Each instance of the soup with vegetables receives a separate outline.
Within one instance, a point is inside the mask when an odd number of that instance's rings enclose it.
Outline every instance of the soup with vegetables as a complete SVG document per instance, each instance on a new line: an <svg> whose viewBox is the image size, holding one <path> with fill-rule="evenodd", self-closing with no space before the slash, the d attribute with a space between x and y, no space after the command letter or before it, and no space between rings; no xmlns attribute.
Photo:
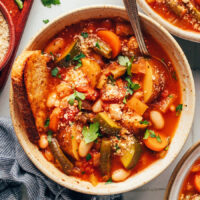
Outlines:
<svg viewBox="0 0 200 200"><path fill-rule="evenodd" d="M190 31L200 32L200 1L198 0L146 0L146 1L151 7L151 8L165 19L174 25L180 28L185 30Z"/></svg>
<svg viewBox="0 0 200 200"><path fill-rule="evenodd" d="M38 145L47 160L53 163L66 174L91 182L94 186L101 182L109 183L123 181L133 174L137 173L159 159L163 158L167 152L172 138L177 126L182 109L181 94L178 76L168 56L162 48L149 34L145 34L145 40L150 54L162 60L148 59L141 56L136 39L129 23L119 18L111 19L92 19L68 26L48 42L42 52L41 57L45 57L47 64L48 87L43 99L44 106L36 112L36 126L39 133Z"/></svg>
<svg viewBox="0 0 200 200"><path fill-rule="evenodd" d="M188 174L185 179L183 183L181 191L180 190L179 200L199 200L200 198L200 159L198 159L193 165L189 171Z"/></svg>

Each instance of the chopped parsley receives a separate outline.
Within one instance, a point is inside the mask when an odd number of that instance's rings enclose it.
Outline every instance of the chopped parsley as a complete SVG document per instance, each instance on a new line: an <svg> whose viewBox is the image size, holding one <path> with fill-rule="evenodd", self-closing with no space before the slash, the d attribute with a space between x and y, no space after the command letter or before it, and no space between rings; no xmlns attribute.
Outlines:
<svg viewBox="0 0 200 200"><path fill-rule="evenodd" d="M126 104L127 102L127 96L125 96L123 100L123 103Z"/></svg>
<svg viewBox="0 0 200 200"><path fill-rule="evenodd" d="M125 79L127 82L127 84L128 88L134 91L140 89L140 85L132 82L131 78L130 77L126 77Z"/></svg>
<svg viewBox="0 0 200 200"><path fill-rule="evenodd" d="M73 61L77 61L78 62L74 69L77 69L82 66L82 63L81 58L85 58L86 56L81 52L80 54L76 55L73 59Z"/></svg>
<svg viewBox="0 0 200 200"><path fill-rule="evenodd" d="M54 78L55 77L57 76L59 71L57 67L56 67L51 70L51 74Z"/></svg>
<svg viewBox="0 0 200 200"><path fill-rule="evenodd" d="M105 184L111 184L112 182L112 178L109 178L106 182Z"/></svg>
<svg viewBox="0 0 200 200"><path fill-rule="evenodd" d="M140 124L149 125L149 121L145 120L141 121L140 120Z"/></svg>
<svg viewBox="0 0 200 200"><path fill-rule="evenodd" d="M83 174L85 174L85 171L80 172Z"/></svg>
<svg viewBox="0 0 200 200"><path fill-rule="evenodd" d="M131 58L131 60L126 56L118 56L118 61L120 65L128 67L127 68L127 74L130 76L132 76L131 71L132 64L134 59L134 57Z"/></svg>
<svg viewBox="0 0 200 200"><path fill-rule="evenodd" d="M21 0L15 0L15 2L20 10L24 9L23 8L23 1Z"/></svg>
<svg viewBox="0 0 200 200"><path fill-rule="evenodd" d="M90 153L88 153L86 157L86 161L89 161L92 157Z"/></svg>
<svg viewBox="0 0 200 200"><path fill-rule="evenodd" d="M87 38L88 37L88 33L86 32L82 32L81 35L83 38Z"/></svg>
<svg viewBox="0 0 200 200"><path fill-rule="evenodd" d="M50 122L50 119L48 117L45 122L44 127L48 127Z"/></svg>
<svg viewBox="0 0 200 200"><path fill-rule="evenodd" d="M116 145L115 143L115 147L116 153L120 148L117 143Z"/></svg>
<svg viewBox="0 0 200 200"><path fill-rule="evenodd" d="M180 115L181 112L183 108L183 104L179 104L176 108L176 114L177 116Z"/></svg>
<svg viewBox="0 0 200 200"><path fill-rule="evenodd" d="M52 135L53 133L50 129L47 133L48 136L47 137L48 143L51 143L52 139Z"/></svg>
<svg viewBox="0 0 200 200"><path fill-rule="evenodd" d="M43 22L45 24L49 23L49 19L44 19Z"/></svg>
<svg viewBox="0 0 200 200"><path fill-rule="evenodd" d="M51 5L59 5L60 4L60 0L41 0L43 5L46 7L51 8Z"/></svg>
<svg viewBox="0 0 200 200"><path fill-rule="evenodd" d="M65 57L66 62L70 61L71 57L70 54L66 54L68 55Z"/></svg>
<svg viewBox="0 0 200 200"><path fill-rule="evenodd" d="M97 41L95 45L98 49L101 49L98 41Z"/></svg>
<svg viewBox="0 0 200 200"><path fill-rule="evenodd" d="M156 138L157 142L161 143L162 141L159 135L159 133L157 136L153 130L146 129L143 139L148 139L149 137L154 138Z"/></svg>
<svg viewBox="0 0 200 200"><path fill-rule="evenodd" d="M108 79L111 83L113 85L114 85L116 80L114 78L111 74L110 76L109 74Z"/></svg>
<svg viewBox="0 0 200 200"><path fill-rule="evenodd" d="M85 99L85 94L77 91L75 90L73 94L68 97L68 102L72 107L74 105L74 101L77 100L78 102L78 107L80 111L82 106L82 101L80 101Z"/></svg>
<svg viewBox="0 0 200 200"><path fill-rule="evenodd" d="M93 123L91 123L89 127L85 126L83 128L82 133L84 137L85 142L86 144L92 142L96 140L99 134L98 131L99 133L99 123L97 122Z"/></svg>

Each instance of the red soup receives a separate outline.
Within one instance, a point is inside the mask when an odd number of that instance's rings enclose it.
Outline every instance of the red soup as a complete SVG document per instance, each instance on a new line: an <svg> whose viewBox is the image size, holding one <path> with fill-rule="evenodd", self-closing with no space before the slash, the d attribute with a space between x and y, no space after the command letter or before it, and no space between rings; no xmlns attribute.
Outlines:
<svg viewBox="0 0 200 200"><path fill-rule="evenodd" d="M138 45L129 23L119 18L111 19L92 19L68 26L49 41L43 50L43 54L52 58L48 64L49 80L48 94L45 98L47 118L45 124L46 132L40 133L39 147L47 159L68 175L89 181L95 186L99 182L116 182L123 181L132 175L147 167L158 159L162 159L166 154L179 120L182 108L179 80L171 61L166 53L156 41L149 35L145 33L145 41L151 54L166 63L167 68L160 62L154 59L146 59L140 55ZM47 146L43 146L40 141L45 139L49 141Z"/></svg>
<svg viewBox="0 0 200 200"><path fill-rule="evenodd" d="M183 183L181 191L180 190L179 200L196 200L200 199L200 159L198 159L193 165L190 170Z"/></svg>
<svg viewBox="0 0 200 200"><path fill-rule="evenodd" d="M200 0L146 0L146 2L150 5L152 9L169 22L178 27L185 30L199 32L200 30Z"/></svg>

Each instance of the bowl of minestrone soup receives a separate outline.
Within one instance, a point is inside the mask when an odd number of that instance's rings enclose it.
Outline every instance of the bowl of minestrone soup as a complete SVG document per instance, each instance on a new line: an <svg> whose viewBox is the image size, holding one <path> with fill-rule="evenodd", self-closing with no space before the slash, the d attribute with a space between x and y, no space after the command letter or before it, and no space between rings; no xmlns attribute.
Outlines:
<svg viewBox="0 0 200 200"><path fill-rule="evenodd" d="M98 6L81 9L65 14L48 25L36 35L13 65L12 74L12 84L10 92L10 110L17 137L23 148L34 164L48 177L66 188L89 194L106 195L129 191L145 184L157 176L175 159L185 142L189 133L194 113L195 95L193 77L188 63L184 54L172 36L163 28L149 17L140 14L145 39L148 49L153 57L148 59L144 58L140 53L137 42L124 9L119 7L106 7Z"/></svg>
<svg viewBox="0 0 200 200"><path fill-rule="evenodd" d="M145 13L152 17L154 19L168 30L172 34L184 39L196 42L200 42L200 1L198 0L144 0L137 0L138 3Z"/></svg>
<svg viewBox="0 0 200 200"><path fill-rule="evenodd" d="M165 196L165 200L175 200L173 199L182 200L196 200L200 199L200 143L197 143L187 151L177 165L170 179Z"/></svg>

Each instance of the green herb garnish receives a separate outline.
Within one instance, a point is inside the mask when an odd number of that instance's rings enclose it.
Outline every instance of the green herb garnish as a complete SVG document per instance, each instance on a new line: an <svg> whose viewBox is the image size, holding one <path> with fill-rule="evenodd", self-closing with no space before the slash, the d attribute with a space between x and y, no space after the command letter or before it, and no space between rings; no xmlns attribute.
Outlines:
<svg viewBox="0 0 200 200"><path fill-rule="evenodd" d="M44 19L43 22L45 24L49 23L49 19Z"/></svg>
<svg viewBox="0 0 200 200"><path fill-rule="evenodd" d="M60 0L41 0L43 5L46 7L51 8L51 5L59 5L60 4Z"/></svg>
<svg viewBox="0 0 200 200"><path fill-rule="evenodd" d="M50 129L47 133L48 136L47 137L48 143L51 143L52 139L52 135L53 133Z"/></svg>
<svg viewBox="0 0 200 200"><path fill-rule="evenodd" d="M156 138L157 142L161 143L162 141L159 135L159 133L157 136L153 130L146 129L143 139L148 139L149 137L154 138Z"/></svg>
<svg viewBox="0 0 200 200"><path fill-rule="evenodd" d="M99 49L101 49L99 43L100 42L96 42L95 46Z"/></svg>
<svg viewBox="0 0 200 200"><path fill-rule="evenodd" d="M75 61L77 61L81 59L81 58L85 58L86 56L82 53L81 53L77 55L72 59Z"/></svg>
<svg viewBox="0 0 200 200"><path fill-rule="evenodd" d="M93 123L91 123L89 127L85 126L83 128L82 133L84 137L85 142L86 144L94 141L97 139L99 130L99 123L97 122Z"/></svg>
<svg viewBox="0 0 200 200"><path fill-rule="evenodd" d="M88 37L88 33L86 32L82 32L81 35L83 38L87 38Z"/></svg>
<svg viewBox="0 0 200 200"><path fill-rule="evenodd" d="M15 2L20 10L24 9L23 8L23 1L21 0L15 0Z"/></svg>
<svg viewBox="0 0 200 200"><path fill-rule="evenodd" d="M91 154L88 153L86 157L86 161L88 161L92 158Z"/></svg>
<svg viewBox="0 0 200 200"><path fill-rule="evenodd" d="M149 125L149 121L145 120L141 121L140 120L140 124Z"/></svg>
<svg viewBox="0 0 200 200"><path fill-rule="evenodd" d="M116 81L112 75L110 75L109 74L108 79L111 83L113 85L114 85Z"/></svg>
<svg viewBox="0 0 200 200"><path fill-rule="evenodd" d="M44 127L48 127L50 122L50 119L48 117L45 122Z"/></svg>
<svg viewBox="0 0 200 200"><path fill-rule="evenodd" d="M140 85L132 82L131 78L130 77L126 77L125 79L127 82L127 84L128 88L134 91L140 89Z"/></svg>
<svg viewBox="0 0 200 200"><path fill-rule="evenodd" d="M176 114L177 116L180 115L181 112L183 108L183 104L179 104L176 108Z"/></svg>
<svg viewBox="0 0 200 200"><path fill-rule="evenodd" d="M74 105L74 101L77 100L78 102L78 106L79 110L81 110L82 102L83 101L80 101L85 99L85 94L83 93L81 93L75 90L73 94L68 97L68 102L72 107Z"/></svg>
<svg viewBox="0 0 200 200"><path fill-rule="evenodd" d="M126 104L127 102L127 96L125 96L123 100L123 103Z"/></svg>
<svg viewBox="0 0 200 200"><path fill-rule="evenodd" d="M56 67L51 70L51 74L54 78L55 77L57 76L59 71L57 67Z"/></svg>
<svg viewBox="0 0 200 200"><path fill-rule="evenodd" d="M116 153L120 148L117 143L116 145L115 143L115 147Z"/></svg>
<svg viewBox="0 0 200 200"><path fill-rule="evenodd" d="M132 76L131 71L132 65L134 58L133 56L131 59L131 60L126 56L118 56L118 61L120 65L128 67L127 68L127 74L130 76Z"/></svg>
<svg viewBox="0 0 200 200"><path fill-rule="evenodd" d="M112 178L109 178L106 182L105 184L111 184L112 182Z"/></svg>

